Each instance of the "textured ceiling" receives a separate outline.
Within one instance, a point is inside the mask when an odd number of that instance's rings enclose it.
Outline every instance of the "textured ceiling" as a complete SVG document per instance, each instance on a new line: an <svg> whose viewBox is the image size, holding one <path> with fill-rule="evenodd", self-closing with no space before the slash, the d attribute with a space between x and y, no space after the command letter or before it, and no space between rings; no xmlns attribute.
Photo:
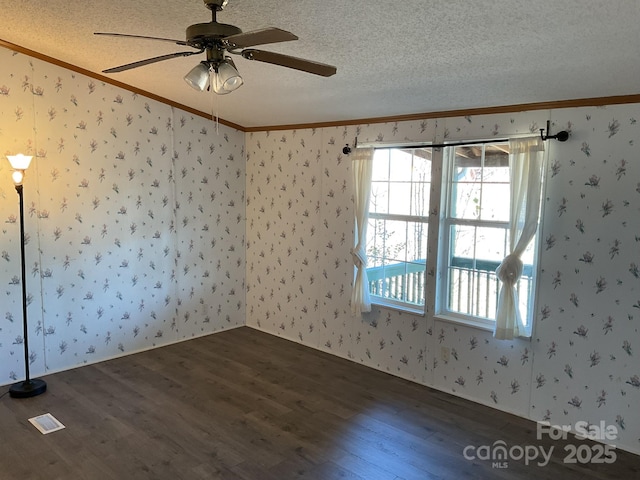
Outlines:
<svg viewBox="0 0 640 480"><path fill-rule="evenodd" d="M248 128L266 126L330 122L492 106L632 94L640 93L640 2L636 0L473 0L406 0L393 2L377 0L231 0L217 21L238 26L245 32L266 27L278 27L298 35L298 41L257 47L337 66L337 75L326 78L237 57L236 64L246 83L234 93L216 98L190 89L181 77L201 58L197 56L175 59L107 76L206 113L217 112L221 118ZM83 0L0 0L0 39L97 73L107 68L188 48L168 43L134 39L93 36L96 31L146 35L184 40L187 25L211 21L211 16L201 0L110 0L102 3Z"/></svg>

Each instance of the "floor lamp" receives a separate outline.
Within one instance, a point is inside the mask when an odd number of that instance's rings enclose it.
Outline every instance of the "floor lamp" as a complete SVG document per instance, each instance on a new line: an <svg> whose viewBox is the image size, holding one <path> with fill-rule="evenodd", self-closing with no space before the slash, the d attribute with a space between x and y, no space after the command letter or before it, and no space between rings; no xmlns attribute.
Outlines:
<svg viewBox="0 0 640 480"><path fill-rule="evenodd" d="M28 327L27 320L27 303L26 280L25 251L24 216L23 189L23 180L27 169L33 157L20 154L13 156L7 156L13 170L12 177L17 192L19 197L20 217L20 235L21 257L21 274L23 317L23 340L26 377L24 381L13 384L10 388L10 396L16 398L24 398L36 396L45 392L47 387L46 383L40 379L31 379L29 371Z"/></svg>

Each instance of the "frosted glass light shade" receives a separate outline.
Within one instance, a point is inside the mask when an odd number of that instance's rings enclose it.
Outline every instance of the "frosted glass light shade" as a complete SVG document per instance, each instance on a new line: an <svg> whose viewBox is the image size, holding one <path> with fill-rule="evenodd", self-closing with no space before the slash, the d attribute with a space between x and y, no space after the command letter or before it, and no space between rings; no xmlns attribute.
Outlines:
<svg viewBox="0 0 640 480"><path fill-rule="evenodd" d="M229 93L237 89L243 84L243 80L238 71L237 71L233 62L228 56L226 59L219 64L217 70L214 75L213 88L215 93L220 95Z"/></svg>
<svg viewBox="0 0 640 480"><path fill-rule="evenodd" d="M11 165L14 170L26 170L29 166L33 157L32 156L28 156L21 154L15 155L8 155L7 157Z"/></svg>
<svg viewBox="0 0 640 480"><path fill-rule="evenodd" d="M194 89L199 91L203 91L207 88L209 84L210 68L205 62L201 62L195 67L186 75L184 76L184 80Z"/></svg>

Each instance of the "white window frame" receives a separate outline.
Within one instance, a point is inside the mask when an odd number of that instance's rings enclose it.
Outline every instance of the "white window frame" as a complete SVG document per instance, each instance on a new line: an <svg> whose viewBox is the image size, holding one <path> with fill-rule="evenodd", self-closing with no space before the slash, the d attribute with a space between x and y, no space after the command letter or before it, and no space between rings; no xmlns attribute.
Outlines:
<svg viewBox="0 0 640 480"><path fill-rule="evenodd" d="M422 269L423 277L422 295L424 299L424 303L418 304L378 295L369 290L370 299L372 304L423 316L428 303L428 299L426 295L427 287L426 261ZM368 221L385 220L404 222L414 222L424 224L424 231L428 232L430 228L429 215L412 215L408 215L388 213L380 213L369 211ZM397 149L408 150L431 149L432 158L428 196L430 202L432 201L431 194L431 185L434 181L433 172L433 156L435 153L428 144L421 143L414 146L407 145L397 146L393 145L375 146L376 150L384 150ZM426 251L429 251L429 236L427 232L427 238ZM369 269L378 268L377 267L367 267L369 273Z"/></svg>
<svg viewBox="0 0 640 480"><path fill-rule="evenodd" d="M408 221L414 221L418 218L423 218L427 228L427 261L425 265L424 296L424 305L417 305L379 296L370 292L371 304L423 316L429 311L438 319L490 331L495 328L495 320L478 316L462 314L447 310L448 279L445 271L449 266L450 238L450 227L452 223L448 220L449 197L452 186L453 162L445 159L446 150L460 145L493 144L508 143L508 140L475 139L471 140L460 139L443 146L425 143L405 144L370 144L376 149L389 149L393 148L410 149L430 148L432 153L431 176L431 189L429 211L426 217L386 214L385 219ZM532 283L530 300L528 305L527 320L528 330L532 331L535 318L537 292L538 286L539 258L542 242L541 227L543 215L539 216L539 227L532 247L534 256L531 266ZM478 221L485 226L493 225L508 230L508 222L498 222ZM379 218L385 215L369 212L369 220ZM438 165L442 165L441 174L438 174ZM546 182L543 177L543 197ZM544 208L544 200L539 208ZM432 212L438 212L434 218ZM465 222L458 219L456 223ZM471 219L470 224L477 221Z"/></svg>
<svg viewBox="0 0 640 480"><path fill-rule="evenodd" d="M508 236L509 221L496 221L453 218L451 214L454 167L453 155L448 154L457 145L453 142L453 146L442 148L442 165L441 194L439 200L438 243L435 307L436 317L440 319L492 331L495 326L495 319L458 312L449 309L449 264L452 253L451 230L451 225L463 225L502 228L506 229ZM532 241L534 256L531 268L531 282L529 299L526 315L527 325L529 332L533 328L537 291L537 273L539 268L540 232L538 227L538 232ZM477 140L479 144L485 145L494 143L487 140ZM465 145L474 145L474 140L464 141ZM539 218L539 227L542 222L542 214ZM494 144L504 143L498 140ZM474 259L477 258L474 252ZM544 188L544 183L540 188Z"/></svg>

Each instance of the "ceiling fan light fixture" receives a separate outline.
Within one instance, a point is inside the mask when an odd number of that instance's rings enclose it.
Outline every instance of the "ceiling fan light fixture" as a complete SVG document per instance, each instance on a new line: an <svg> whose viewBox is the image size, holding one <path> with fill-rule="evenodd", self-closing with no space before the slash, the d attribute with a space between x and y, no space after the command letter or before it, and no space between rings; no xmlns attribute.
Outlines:
<svg viewBox="0 0 640 480"><path fill-rule="evenodd" d="M185 82L196 90L203 91L207 89L209 85L210 71L210 66L205 62L201 62L188 72L184 77Z"/></svg>
<svg viewBox="0 0 640 480"><path fill-rule="evenodd" d="M217 68L214 68L213 79L212 83L214 92L219 95L226 94L236 90L243 84L243 80L230 57L227 57L218 64Z"/></svg>

